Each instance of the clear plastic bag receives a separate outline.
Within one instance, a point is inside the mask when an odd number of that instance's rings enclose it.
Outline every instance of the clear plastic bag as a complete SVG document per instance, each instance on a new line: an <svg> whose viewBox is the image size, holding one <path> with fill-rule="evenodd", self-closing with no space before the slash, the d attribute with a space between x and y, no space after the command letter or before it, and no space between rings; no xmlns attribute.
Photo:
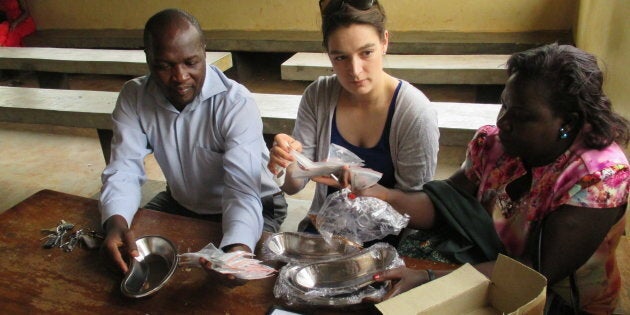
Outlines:
<svg viewBox="0 0 630 315"><path fill-rule="evenodd" d="M351 186L353 190L362 190L370 187L376 184L382 177L382 173L366 168L357 167L355 168L350 168L351 179L350 180Z"/></svg>
<svg viewBox="0 0 630 315"><path fill-rule="evenodd" d="M352 165L363 165L364 161L354 153L344 147L332 143L329 148L328 161L337 161Z"/></svg>
<svg viewBox="0 0 630 315"><path fill-rule="evenodd" d="M329 157L326 161L318 162L313 162L305 156L296 151L290 152L295 158L300 168L295 170L292 175L296 178L309 178L315 176L327 176L333 174L338 176L343 166L348 165L351 176L351 185L354 189L363 190L377 183L382 176L382 173L366 168L360 167L365 163L360 158L346 148L331 143L331 148L329 153Z"/></svg>
<svg viewBox="0 0 630 315"><path fill-rule="evenodd" d="M331 143L328 160L324 161L314 162L302 154L296 151L291 151L291 154L295 157L296 161L300 167L293 172L292 176L296 178L308 178L316 176L327 176L333 174L338 174L344 165L347 165L351 167L361 167L365 162L346 148Z"/></svg>
<svg viewBox="0 0 630 315"><path fill-rule="evenodd" d="M274 274L277 271L269 266L263 265L261 261L251 258L254 254L243 251L238 251L226 253L221 250L216 248L211 242L198 252L191 252L178 255L180 258L180 266L189 266L200 267L199 258L204 258L212 263L212 269L223 274L232 274L237 278L249 280L266 278Z"/></svg>
<svg viewBox="0 0 630 315"><path fill-rule="evenodd" d="M390 234L397 235L409 223L409 215L403 215L398 212L386 202L374 197L354 196L347 188L329 195L318 213L315 221L315 225L319 232L326 240L330 240L334 235L343 237L351 241L361 244L369 241L381 239Z"/></svg>

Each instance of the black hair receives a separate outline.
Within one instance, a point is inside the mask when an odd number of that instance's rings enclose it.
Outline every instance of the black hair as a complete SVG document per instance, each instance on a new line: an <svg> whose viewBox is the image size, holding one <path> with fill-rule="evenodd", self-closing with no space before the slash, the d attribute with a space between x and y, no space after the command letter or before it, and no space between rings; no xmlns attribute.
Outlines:
<svg viewBox="0 0 630 315"><path fill-rule="evenodd" d="M518 78L539 82L542 86L547 87L546 96L547 100L555 114L561 116L571 113L578 113L578 128L584 129L584 141L586 146L600 150L615 141L626 146L630 138L630 129L628 120L613 111L611 102L602 90L603 80L603 74L598 66L596 57L571 45L560 45L554 43L514 54L508 59L507 66L509 75L517 74Z"/></svg>
<svg viewBox="0 0 630 315"><path fill-rule="evenodd" d="M205 37L198 21L193 15L183 10L179 9L170 8L161 11L149 18L145 25L143 36L144 47L147 52L150 52L153 48L153 39L160 33L165 31L169 27L174 24L181 25L181 22L187 22L195 28L199 34L200 38L200 43L205 47Z"/></svg>

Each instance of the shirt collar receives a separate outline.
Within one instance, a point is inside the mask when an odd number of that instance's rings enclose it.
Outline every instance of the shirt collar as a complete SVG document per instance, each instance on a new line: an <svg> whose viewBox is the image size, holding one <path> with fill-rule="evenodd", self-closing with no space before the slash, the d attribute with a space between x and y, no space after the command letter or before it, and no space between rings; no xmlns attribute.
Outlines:
<svg viewBox="0 0 630 315"><path fill-rule="evenodd" d="M206 68L206 76L200 93L191 103L187 105L183 112L193 111L203 104L209 99L220 93L227 91L227 87L223 79L214 67L207 65ZM154 79L149 74L149 84L147 88L148 92L154 95L159 95L158 99L158 105L168 110L178 112L175 108L160 90Z"/></svg>

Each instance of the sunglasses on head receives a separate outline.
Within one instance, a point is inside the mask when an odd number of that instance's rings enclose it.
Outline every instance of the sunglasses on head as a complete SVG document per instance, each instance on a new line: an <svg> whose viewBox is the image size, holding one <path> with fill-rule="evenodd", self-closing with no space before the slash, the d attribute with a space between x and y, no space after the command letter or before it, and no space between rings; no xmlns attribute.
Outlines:
<svg viewBox="0 0 630 315"><path fill-rule="evenodd" d="M330 0L328 1L324 0L320 0L319 3L320 9L322 12L326 9L330 7L329 11L330 10L338 10L343 7L344 3L360 10L367 10L371 8L376 2L376 0Z"/></svg>

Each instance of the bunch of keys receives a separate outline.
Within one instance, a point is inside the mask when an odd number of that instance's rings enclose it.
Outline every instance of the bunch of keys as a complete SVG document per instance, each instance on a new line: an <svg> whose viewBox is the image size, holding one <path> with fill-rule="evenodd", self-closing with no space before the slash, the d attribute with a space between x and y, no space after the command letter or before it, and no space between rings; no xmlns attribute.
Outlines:
<svg viewBox="0 0 630 315"><path fill-rule="evenodd" d="M74 224L69 223L62 219L57 226L58 227L47 229L42 229L43 233L50 233L42 239L46 239L43 245L44 248L49 249L54 247L58 247L62 249L66 252L71 252L77 245L84 244L89 249L94 249L99 247L104 239L104 234L91 230L87 231L83 229L76 230L75 232L69 233L74 227Z"/></svg>
<svg viewBox="0 0 630 315"><path fill-rule="evenodd" d="M49 234L43 238L46 240L43 245L44 248L62 247L64 243L64 237L68 232L74 228L74 224L69 223L62 219L57 226L58 227L47 229L42 229L42 232Z"/></svg>
<svg viewBox="0 0 630 315"><path fill-rule="evenodd" d="M72 246L67 251L71 251L72 249L77 243L79 240L88 249L95 249L100 247L104 239L105 238L103 234L92 230L88 231L82 229L77 231L70 236L70 240L68 246Z"/></svg>

